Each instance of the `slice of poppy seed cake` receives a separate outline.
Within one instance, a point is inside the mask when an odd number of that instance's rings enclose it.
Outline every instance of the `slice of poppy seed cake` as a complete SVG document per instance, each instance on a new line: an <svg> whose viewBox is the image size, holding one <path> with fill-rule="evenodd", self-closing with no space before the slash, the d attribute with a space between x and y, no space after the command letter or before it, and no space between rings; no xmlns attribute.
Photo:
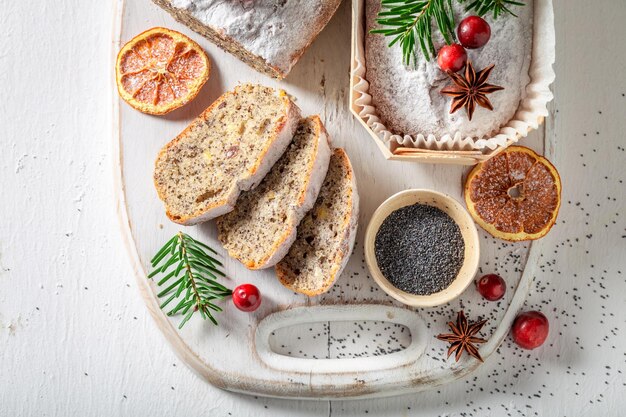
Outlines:
<svg viewBox="0 0 626 417"><path fill-rule="evenodd" d="M273 167L257 188L241 194L233 211L217 219L218 237L230 256L237 259L250 269L261 269L273 266L285 256L296 238L297 227L304 215L313 207L327 172L331 152L327 133L318 116L313 116L300 121L292 142L281 158Z"/></svg>
<svg viewBox="0 0 626 417"><path fill-rule="evenodd" d="M350 162L344 150L339 148L333 151L327 174L314 207L304 218L298 227L297 238L285 258L276 265L277 276L282 284L293 291L311 296L318 295L327 291L342 272L351 254L356 237L358 218L358 195L355 178Z"/></svg>
<svg viewBox="0 0 626 417"><path fill-rule="evenodd" d="M300 111L284 92L259 85L243 84L221 96L211 105L180 134L160 151L155 163L154 182L160 199L164 201L167 215L174 222L186 225L191 225L217 217L231 211L241 191L249 190L259 184L290 143L300 118Z"/></svg>

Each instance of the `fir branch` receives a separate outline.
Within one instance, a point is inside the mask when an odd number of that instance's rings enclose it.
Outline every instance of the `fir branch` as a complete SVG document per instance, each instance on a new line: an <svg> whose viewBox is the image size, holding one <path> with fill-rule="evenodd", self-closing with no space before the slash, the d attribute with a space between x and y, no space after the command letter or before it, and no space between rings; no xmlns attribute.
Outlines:
<svg viewBox="0 0 626 417"><path fill-rule="evenodd" d="M420 48L427 61L437 55L432 38L433 18L445 42L450 44L456 41L454 16L452 8L452 0L381 0L381 7L376 20L383 28L373 29L369 32L394 37L388 46L391 47L397 43L401 45L404 65L409 65L411 61L416 62L417 53ZM496 20L503 12L516 16L511 10L510 6L524 6L525 2L514 0L470 0L466 10L472 10L477 14L481 16L491 12ZM455 0L462 4L469 0Z"/></svg>
<svg viewBox="0 0 626 417"><path fill-rule="evenodd" d="M436 21L438 28L447 44L451 44L455 40L454 29L455 24L452 9L452 0L381 0L381 10L378 14L377 23L389 27L371 30L371 33L377 33L394 37L388 46L390 47L399 42L403 53L403 61L406 65L410 64L412 58L415 63L418 42L424 56L428 60L435 56L436 52L432 38L432 19Z"/></svg>
<svg viewBox="0 0 626 417"><path fill-rule="evenodd" d="M149 280L160 274L165 275L157 282L157 286L169 285L156 295L160 298L167 298L161 305L162 310L173 301L177 303L167 314L171 316L181 313L184 317L178 328L181 329L197 310L204 319L208 319L216 325L218 324L211 311L219 312L223 310L213 302L222 299L232 294L231 290L216 281L218 275L224 277L225 275L218 267L222 266L221 262L209 255L206 251L218 254L213 249L182 232L178 232L154 256L151 261L151 265L154 269L148 276Z"/></svg>
<svg viewBox="0 0 626 417"><path fill-rule="evenodd" d="M510 6L523 6L526 4L522 1L510 0L474 0L466 7L466 11L472 10L481 17L490 12L491 12L494 19L497 19L501 14L506 13L516 17L518 16L510 10ZM467 0L459 0L460 3L463 3Z"/></svg>

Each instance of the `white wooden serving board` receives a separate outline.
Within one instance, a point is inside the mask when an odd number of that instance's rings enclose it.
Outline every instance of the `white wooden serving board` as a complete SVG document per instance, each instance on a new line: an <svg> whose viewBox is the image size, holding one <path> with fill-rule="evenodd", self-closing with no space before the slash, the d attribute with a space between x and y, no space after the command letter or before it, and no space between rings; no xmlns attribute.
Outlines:
<svg viewBox="0 0 626 417"><path fill-rule="evenodd" d="M244 64L178 23L148 0L119 0L111 67L118 47L138 33L155 26L165 26L186 33L206 49L212 62L211 77L196 99L190 104L164 117L143 115L118 100L114 99L114 120L117 124L113 142L118 161L114 168L118 200L118 212L142 296L159 327L174 350L188 365L214 385L230 390L266 396L313 399L374 397L395 395L427 389L460 378L478 367L481 363L469 357L458 363L446 359L447 344L434 339L435 334L448 332L447 321L455 319L457 310L464 309L470 320L489 319L481 334L490 340L479 349L486 360L505 337L533 279L541 242L512 244L493 239L481 231L481 257L479 273L497 273L505 278L508 287L506 297L496 303L484 301L472 285L458 300L436 308L406 309L384 294L368 275L363 257L362 238L370 216L380 203L392 194L408 188L429 188L444 192L462 201L461 186L465 167L426 165L386 160L348 109L350 45L350 2L344 2L335 16L285 81L279 82L257 73ZM282 88L295 97L304 114L320 114L336 146L346 148L354 166L361 197L359 232L354 253L345 271L330 292L320 297L310 298L290 292L278 283L271 270L251 272L227 257L223 259L229 278L224 283L231 288L248 281L259 287L263 297L262 306L255 313L242 313L224 300L224 313L218 315L219 327L194 317L180 332L177 328L180 318L168 318L159 309L154 284L146 279L149 259L164 242L182 227L169 222L152 184L153 163L159 149L182 130L188 123L222 93L233 88L238 82L257 82ZM224 253L217 240L214 223L183 229ZM551 154L552 144L544 145L544 133L540 128L520 143Z"/></svg>

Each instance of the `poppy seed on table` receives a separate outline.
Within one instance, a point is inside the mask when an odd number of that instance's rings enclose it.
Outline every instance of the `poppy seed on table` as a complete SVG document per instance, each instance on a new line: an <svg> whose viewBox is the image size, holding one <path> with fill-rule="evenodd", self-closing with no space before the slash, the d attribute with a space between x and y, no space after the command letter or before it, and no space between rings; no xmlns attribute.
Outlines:
<svg viewBox="0 0 626 417"><path fill-rule="evenodd" d="M375 237L375 254L378 266L382 273L391 284L402 291L418 295L429 295L440 291L448 287L456 277L464 261L465 244L459 227L450 216L438 208L418 203L395 210L382 223Z"/></svg>

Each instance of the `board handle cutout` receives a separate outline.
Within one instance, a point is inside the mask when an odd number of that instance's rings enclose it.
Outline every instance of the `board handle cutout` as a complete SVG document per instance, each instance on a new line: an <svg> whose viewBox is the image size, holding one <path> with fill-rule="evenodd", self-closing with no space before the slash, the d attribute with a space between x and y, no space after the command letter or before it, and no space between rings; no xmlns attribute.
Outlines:
<svg viewBox="0 0 626 417"><path fill-rule="evenodd" d="M417 361L424 351L425 345L426 326L420 316L413 311L396 307L373 304L367 305L334 305L303 307L294 308L270 314L261 321L256 329L254 344L258 356L264 364L277 370L292 372L322 374L353 373L360 373L378 371L407 366ZM411 341L407 348L387 355L353 358L331 359L318 359L300 358L278 354L272 350L269 342L270 334L278 329L300 324L326 321L330 322L347 321L381 321L400 324L408 328L411 336Z"/></svg>

